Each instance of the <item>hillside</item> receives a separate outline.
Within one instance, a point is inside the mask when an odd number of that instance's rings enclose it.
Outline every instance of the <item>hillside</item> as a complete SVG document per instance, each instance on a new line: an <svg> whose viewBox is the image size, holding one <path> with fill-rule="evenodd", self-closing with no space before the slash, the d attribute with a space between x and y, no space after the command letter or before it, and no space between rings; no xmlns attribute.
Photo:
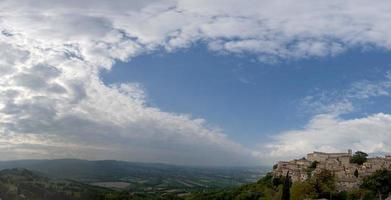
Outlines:
<svg viewBox="0 0 391 200"><path fill-rule="evenodd" d="M85 199L83 200L96 199L100 199L105 194L111 192L108 189L90 186L88 185L70 181L60 181L62 182L53 181L37 173L24 169L8 169L0 171L0 198L6 200L20 200L24 199L37 200L50 200L54 199L59 200L65 199L74 200Z"/></svg>
<svg viewBox="0 0 391 200"><path fill-rule="evenodd" d="M118 191L101 187L98 187L74 181L64 180L59 181L50 179L39 174L39 173L24 169L18 168L13 169L8 169L0 171L0 199L5 200L126 200L150 200L170 200L178 198L172 195L156 194L147 194L133 193L125 191Z"/></svg>
<svg viewBox="0 0 391 200"><path fill-rule="evenodd" d="M219 168L194 167L169 165L163 164L138 163L106 160L104 161L93 161L69 159L62 159L60 160L30 160L8 161L0 162L0 169L19 168L24 168L38 172L50 178L60 180L70 180L92 185L105 187L113 189L134 192L184 195L190 192L208 189L215 189L233 187L256 181L269 170L268 168L254 167Z"/></svg>
<svg viewBox="0 0 391 200"><path fill-rule="evenodd" d="M305 181L292 183L290 179L286 179L286 177L273 177L272 173L268 174L255 183L248 184L238 187L226 189L214 190L199 192L195 192L185 198L188 200L273 200L290 199L288 200L319 199L346 200L359 200L391 199L391 170L381 169L383 170L378 170L371 175L365 178L359 188L345 191L338 190L334 174L329 171L325 170Z"/></svg>
<svg viewBox="0 0 391 200"><path fill-rule="evenodd" d="M125 191L121 191L100 187L93 186L75 181L63 180L55 180L48 178L37 172L35 172L25 169L15 168L13 169L7 169L0 171L0 198L4 200L54 200L101 200L99 199L116 200L134 199L141 200L188 200L221 199L235 199L239 198L252 199L265 196L265 192L270 186L271 195L275 195L279 191L274 191L270 181L270 176L265 177L256 183L253 183L239 187L229 188L217 190L213 189L195 192L183 197L179 197L176 195L164 193L151 193L145 192L141 193Z"/></svg>

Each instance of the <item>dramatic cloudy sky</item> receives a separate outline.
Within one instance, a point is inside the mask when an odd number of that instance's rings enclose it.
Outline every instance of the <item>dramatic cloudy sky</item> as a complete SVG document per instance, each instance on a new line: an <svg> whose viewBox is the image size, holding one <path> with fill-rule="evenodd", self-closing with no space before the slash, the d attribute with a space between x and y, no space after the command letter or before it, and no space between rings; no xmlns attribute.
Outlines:
<svg viewBox="0 0 391 200"><path fill-rule="evenodd" d="M335 0L323 1L301 0L58 0L1 0L0 6L0 159L50 158L112 159L194 165L241 165L270 164L277 160L304 156L308 152L315 150L326 151L344 151L349 148L375 154L391 154L391 3L386 0L374 1L364 0Z"/></svg>

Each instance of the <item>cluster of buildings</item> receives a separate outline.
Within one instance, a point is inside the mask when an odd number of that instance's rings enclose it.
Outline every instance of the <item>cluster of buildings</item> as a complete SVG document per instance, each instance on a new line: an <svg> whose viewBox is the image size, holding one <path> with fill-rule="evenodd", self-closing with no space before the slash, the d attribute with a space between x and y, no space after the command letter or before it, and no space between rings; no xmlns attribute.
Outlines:
<svg viewBox="0 0 391 200"><path fill-rule="evenodd" d="M318 173L325 169L330 170L336 176L338 187L342 190L351 189L359 186L363 178L371 174L380 169L391 169L391 156L368 158L366 162L361 165L350 163L353 151L349 150L345 153L333 153L315 152L307 154L306 158L297 159L290 161L281 161L273 168L273 176L285 176L288 172L293 182L306 180L311 177L314 173Z"/></svg>

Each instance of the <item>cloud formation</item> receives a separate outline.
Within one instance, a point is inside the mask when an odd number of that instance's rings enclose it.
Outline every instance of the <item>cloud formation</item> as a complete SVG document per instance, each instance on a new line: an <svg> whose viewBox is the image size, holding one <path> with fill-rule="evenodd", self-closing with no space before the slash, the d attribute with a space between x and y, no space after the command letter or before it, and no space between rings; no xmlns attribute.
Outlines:
<svg viewBox="0 0 391 200"><path fill-rule="evenodd" d="M369 1L336 1L318 2L307 0L262 1L254 0L243 1L227 0L206 1L200 0L177 1L173 0L115 0L109 1L101 0L69 1L53 0L5 0L0 2L0 117L1 151L10 158L21 157L58 157L107 158L193 164L233 164L249 162L254 159L252 151L228 139L221 130L212 128L202 119L195 119L188 115L163 112L157 108L148 106L142 87L136 83L106 86L101 82L99 75L100 70L110 70L116 60L125 61L141 54L163 49L167 51L191 47L193 43L204 42L212 51L238 54L247 53L255 55L263 62L277 62L287 59L333 56L354 47L391 49L390 31L391 7L389 1L377 1L375 5ZM325 119L317 118L308 127L316 127ZM386 121L387 115L376 115L371 117ZM340 120L326 118L340 127Z"/></svg>
<svg viewBox="0 0 391 200"><path fill-rule="evenodd" d="M345 119L342 115L347 114L360 110L361 103L371 98L391 96L391 79L390 72L387 72L383 78L375 81L371 81L365 80L352 83L349 87L341 91L323 91L304 97L300 109L311 111L314 115L308 124L300 130L296 130L286 131L272 137L268 144L263 145L261 152L271 152L267 154L260 155L269 160L295 158L306 155L306 153L314 151L337 152L344 152L349 148L375 154L386 154L391 152L391 125L390 127L391 114L377 113L365 117Z"/></svg>
<svg viewBox="0 0 391 200"><path fill-rule="evenodd" d="M315 150L317 151L332 152L345 152L349 148L364 151L370 153L387 153L391 152L390 146L391 130L390 121L391 123L391 115L388 114L378 113L366 117L353 119L342 119L335 116L327 115L327 114L315 116L302 130L296 130L284 132L274 137L274 141L268 144L263 148L272 153L264 155L265 159L269 159L273 160L278 159L297 158Z"/></svg>
<svg viewBox="0 0 391 200"><path fill-rule="evenodd" d="M325 91L321 91L315 90L312 94L305 97L301 100L301 104L300 109L313 114L319 114L326 113L334 115L340 115L352 112L361 106L359 105L362 100L367 100L371 98L382 97L386 97L391 95L391 71L387 71L384 76L379 76L377 80L375 81L362 80L351 83L349 87L342 90Z"/></svg>

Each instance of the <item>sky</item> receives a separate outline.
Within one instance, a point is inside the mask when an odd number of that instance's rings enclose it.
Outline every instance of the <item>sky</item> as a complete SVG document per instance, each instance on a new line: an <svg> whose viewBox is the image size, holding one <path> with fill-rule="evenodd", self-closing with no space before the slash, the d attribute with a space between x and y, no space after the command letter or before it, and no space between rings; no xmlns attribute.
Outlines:
<svg viewBox="0 0 391 200"><path fill-rule="evenodd" d="M0 155L3 160L32 159L77 158L94 160L105 159L210 166L269 165L279 160L299 158L313 151L340 152L349 149L364 151L373 155L391 154L391 24L391 6L389 1L350 0L321 2L308 0L134 0L81 0L2 0L0 4Z"/></svg>

